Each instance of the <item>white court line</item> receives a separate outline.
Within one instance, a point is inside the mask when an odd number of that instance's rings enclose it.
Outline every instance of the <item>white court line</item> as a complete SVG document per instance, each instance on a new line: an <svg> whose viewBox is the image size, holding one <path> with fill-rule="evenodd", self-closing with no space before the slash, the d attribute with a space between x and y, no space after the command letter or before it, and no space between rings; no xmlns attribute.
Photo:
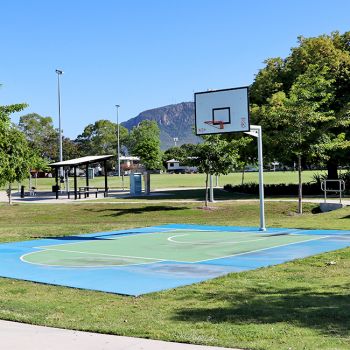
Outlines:
<svg viewBox="0 0 350 350"><path fill-rule="evenodd" d="M174 240L173 238L178 237L186 236L189 234L183 234L181 235L175 235L167 238L168 241L179 244L201 245L219 245L237 243L255 242L258 241L265 240L269 237L256 239L251 240L239 241L233 241L213 242L209 242L211 241L205 242L190 242Z"/></svg>
<svg viewBox="0 0 350 350"><path fill-rule="evenodd" d="M21 256L20 258L22 261L22 257L24 257L33 254L37 254L42 252L46 250L62 252L76 253L80 254L95 255L99 255L112 257L119 258L117 257L133 258L137 259L154 260L167 261L163 259L154 258L142 257L133 256L121 255L113 254L99 253L87 252L70 250L58 249L52 249L48 248L47 250L46 248L41 251L39 251L27 253Z"/></svg>
<svg viewBox="0 0 350 350"><path fill-rule="evenodd" d="M71 268L107 268L136 266L142 265L146 265L155 264L159 262L157 261L150 262L136 263L125 264L123 265L117 264L105 265L107 264L95 265L64 265L62 264L58 265L52 264L36 263L27 261L22 259L22 255L20 258L23 262L33 265L37 265L46 267L50 267ZM25 254L23 256L27 255L29 254Z"/></svg>
<svg viewBox="0 0 350 350"><path fill-rule="evenodd" d="M262 232L257 229L254 231L249 230L247 231L231 231L227 230L209 229L189 229L177 228L179 229L173 228L175 229L169 229L169 231L165 231L163 232L176 231L186 231L207 232L222 232L234 234L236 233L249 234L267 234L272 235L284 233L295 235L293 234L298 234L301 232L307 232L311 230L305 229L288 229L288 228L281 231ZM290 230L291 231L286 231L286 230ZM225 228L224 225L223 228Z"/></svg>
<svg viewBox="0 0 350 350"><path fill-rule="evenodd" d="M154 235L154 234L169 233L169 231L176 231L172 229L173 230L166 231L146 232L142 232L126 234L122 236L114 238L107 238L109 239L103 238L101 239L97 238L94 240L93 239L76 242L66 243L62 243L54 244L46 246L41 246L31 247L34 249L49 249L46 247L59 246L73 245L82 244L86 244L94 242L92 241L99 241L101 242L105 240L112 241L121 239L126 238L130 238L135 237L141 235L145 237L150 237ZM81 237L84 238L84 236ZM77 240L79 239L78 237Z"/></svg>
<svg viewBox="0 0 350 350"><path fill-rule="evenodd" d="M302 243L312 241L318 240L326 238L328 238L331 236L323 236L317 238L299 241L275 246L253 250L247 252L239 253L231 255L224 256L216 258L212 258L203 260L196 261L196 263L207 262L205 261L216 260L231 257L239 256L266 250L272 249L285 246Z"/></svg>
<svg viewBox="0 0 350 350"><path fill-rule="evenodd" d="M94 241L99 241L101 242L105 240L113 241L115 240L116 241L122 239L130 238L142 235L142 236L147 237L151 237L156 234L161 234L168 233L172 231L178 231L176 230L184 231L188 231L190 230L182 229L170 229L167 231L143 232L126 234L122 236L118 237L112 239L112 238L107 239L105 238L93 240L94 239L75 242L65 243L61 243L44 246L36 246L31 248L36 249L47 250L51 249L47 247L65 246L69 245L88 244L93 242ZM216 231L207 230L209 231L203 230L203 232L214 232ZM200 230L191 230L194 231L202 231ZM84 238L84 236L81 237Z"/></svg>
<svg viewBox="0 0 350 350"><path fill-rule="evenodd" d="M131 233L127 233L122 236L114 238L104 238L100 239L97 237L96 241L100 241L107 240L111 241L120 239L127 238L135 237L141 235L145 237L151 237L156 234L161 234L168 233L172 231L179 231L186 232L190 231L199 232L226 232L231 234L235 234L237 233L241 234L250 233L254 234L256 232L250 231L219 231L215 230L185 229L170 229L166 231L145 232ZM59 246L74 245L88 243L92 243L93 239L90 240L67 243L61 243L45 246L37 246L32 249L49 249L46 247L55 246ZM296 233L302 232L306 232L308 230L304 230L298 231L298 230L289 234L293 235ZM287 234L290 232L282 231L278 231L273 234L287 233ZM84 238L84 236L81 237Z"/></svg>
<svg viewBox="0 0 350 350"><path fill-rule="evenodd" d="M193 264L212 260L216 260L224 258L238 256L247 254L266 250L289 245L327 238L332 236L320 236L320 237L313 239L304 240L296 242L264 248L236 254L207 259L194 261L181 261L165 259L140 257L133 256L110 254L86 252L69 250L49 248L51 246L32 247L36 249L58 251L82 254L98 255L103 256L108 256L118 258L129 258L149 260L153 260L155 262L149 262L133 264L121 265L76 266L53 265L29 262L23 259L25 256L38 253L39 252L32 252L22 255L20 258L23 262L37 265L48 266L70 267L85 268L117 266L127 266L136 265L151 264L164 261L170 261L180 263L186 263ZM167 231L150 232L150 238L154 234L160 234L169 233L169 231L182 231L189 232L187 231L204 232L216 232L239 233L255 233L251 231L222 231L210 230L188 229L170 229ZM294 235L300 232L306 232L309 230L296 230L295 232L291 232L281 231L274 232L274 234L283 233ZM54 246L62 246L75 244L88 243L92 243L90 241L78 242L66 243L51 245ZM132 237L132 235L126 235L121 237L117 237L117 239L126 238ZM143 232L135 234L137 235L143 234ZM185 236L186 234L182 235L177 235L178 236ZM169 238L176 237L177 236L175 235ZM247 242L251 242L254 240L246 241ZM270 237L266 237L265 239Z"/></svg>
<svg viewBox="0 0 350 350"><path fill-rule="evenodd" d="M177 237L186 236L189 234L184 234L180 235L175 235L167 238L168 241L176 243L178 242L172 240L172 238Z"/></svg>
<svg viewBox="0 0 350 350"><path fill-rule="evenodd" d="M132 258L137 259L152 260L151 262L133 263L122 265L90 265L86 266L82 265L65 265L61 264L57 265L53 264L48 264L32 262L25 260L25 257L32 254L36 254L41 252L33 252L27 253L21 256L20 259L22 262L27 263L34 265L47 266L67 268L100 268L113 267L132 266L139 265L152 264L168 260L153 258L148 258L132 256L116 255L84 252L67 250L51 249L46 250L69 252L70 253L75 253L91 255L100 255L109 256L116 259L119 258Z"/></svg>
<svg viewBox="0 0 350 350"><path fill-rule="evenodd" d="M63 252L76 253L80 254L97 255L113 257L135 258L136 259L155 260L166 261L163 259L152 258L146 257L131 256L114 254L101 253L87 252L70 250L58 249L54 249L48 248L44 250ZM33 252L24 255L35 254L40 253L38 252Z"/></svg>

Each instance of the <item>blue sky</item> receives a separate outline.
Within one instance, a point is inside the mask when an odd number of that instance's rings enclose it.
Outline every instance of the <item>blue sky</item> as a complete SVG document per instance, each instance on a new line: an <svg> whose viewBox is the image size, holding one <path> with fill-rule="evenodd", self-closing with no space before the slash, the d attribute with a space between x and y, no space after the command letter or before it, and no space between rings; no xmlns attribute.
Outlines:
<svg viewBox="0 0 350 350"><path fill-rule="evenodd" d="M1 0L0 43L1 47L0 62L0 105L25 102L30 106L20 114L12 116L13 121L18 122L19 115L35 112L44 116L51 116L58 127L57 86L56 68L62 69L64 74L61 78L61 116L64 135L73 139L82 132L85 126L100 119L108 119L116 122L116 104L120 104L119 121L125 121L145 110L180 102L193 100L193 92L250 85L266 58L280 56L285 58L296 44L299 35L307 37L330 33L336 30L342 32L350 30L350 0L267 0L263 1L221 0L51 0Z"/></svg>

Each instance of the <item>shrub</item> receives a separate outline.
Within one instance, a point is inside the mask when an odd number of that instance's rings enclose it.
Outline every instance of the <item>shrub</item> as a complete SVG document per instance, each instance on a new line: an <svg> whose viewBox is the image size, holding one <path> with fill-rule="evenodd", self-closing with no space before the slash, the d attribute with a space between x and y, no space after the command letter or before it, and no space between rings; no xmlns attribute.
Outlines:
<svg viewBox="0 0 350 350"><path fill-rule="evenodd" d="M342 174L340 174L339 178L343 180L344 180L345 184L345 193L348 194L350 193L350 171L348 171Z"/></svg>
<svg viewBox="0 0 350 350"><path fill-rule="evenodd" d="M298 184L267 184L263 186L265 195L298 195ZM259 185L256 183L247 183L240 185L234 185L228 184L224 186L224 190L231 192L237 192L249 194L253 194L258 195L259 193ZM321 188L319 183L313 182L303 183L303 195L318 195L322 194Z"/></svg>
<svg viewBox="0 0 350 350"><path fill-rule="evenodd" d="M345 184L345 193L348 194L350 193L350 171L348 171L339 175L339 179L344 180ZM327 174L315 174L313 177L313 181L317 183L319 187L320 186L322 181L327 180ZM339 188L339 184L337 183L332 183L327 185L327 188L332 188L336 189Z"/></svg>

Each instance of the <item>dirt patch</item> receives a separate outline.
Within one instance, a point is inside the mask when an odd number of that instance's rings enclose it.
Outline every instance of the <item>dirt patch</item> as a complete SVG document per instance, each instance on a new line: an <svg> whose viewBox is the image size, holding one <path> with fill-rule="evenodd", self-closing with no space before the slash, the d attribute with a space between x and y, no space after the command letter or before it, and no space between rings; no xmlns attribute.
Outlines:
<svg viewBox="0 0 350 350"><path fill-rule="evenodd" d="M199 209L207 211L212 211L220 209L217 207L203 206L198 207L196 208Z"/></svg>

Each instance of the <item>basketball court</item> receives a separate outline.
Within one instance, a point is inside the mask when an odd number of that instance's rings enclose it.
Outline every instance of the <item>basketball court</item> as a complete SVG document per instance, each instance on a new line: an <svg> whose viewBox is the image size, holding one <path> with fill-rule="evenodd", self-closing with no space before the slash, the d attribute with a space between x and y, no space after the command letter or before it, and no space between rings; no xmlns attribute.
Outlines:
<svg viewBox="0 0 350 350"><path fill-rule="evenodd" d="M252 227L230 227L187 225L174 224L120 231L106 232L76 236L60 237L4 244L0 244L0 276L50 284L136 296L147 293L169 289L200 282L230 273L244 271L283 263L288 261L350 246L350 231L324 230L309 230L270 228L264 232Z"/></svg>
<svg viewBox="0 0 350 350"><path fill-rule="evenodd" d="M120 231L105 232L76 236L49 238L39 240L4 244L0 244L0 276L56 285L136 296L192 284L231 273L266 267L309 256L350 246L350 231L328 230L311 230L272 228L266 229L264 209L262 139L261 126L250 125L248 87L237 88L195 93L195 115L197 135L244 132L258 139L258 148L260 212L260 227L228 227L173 224Z"/></svg>

